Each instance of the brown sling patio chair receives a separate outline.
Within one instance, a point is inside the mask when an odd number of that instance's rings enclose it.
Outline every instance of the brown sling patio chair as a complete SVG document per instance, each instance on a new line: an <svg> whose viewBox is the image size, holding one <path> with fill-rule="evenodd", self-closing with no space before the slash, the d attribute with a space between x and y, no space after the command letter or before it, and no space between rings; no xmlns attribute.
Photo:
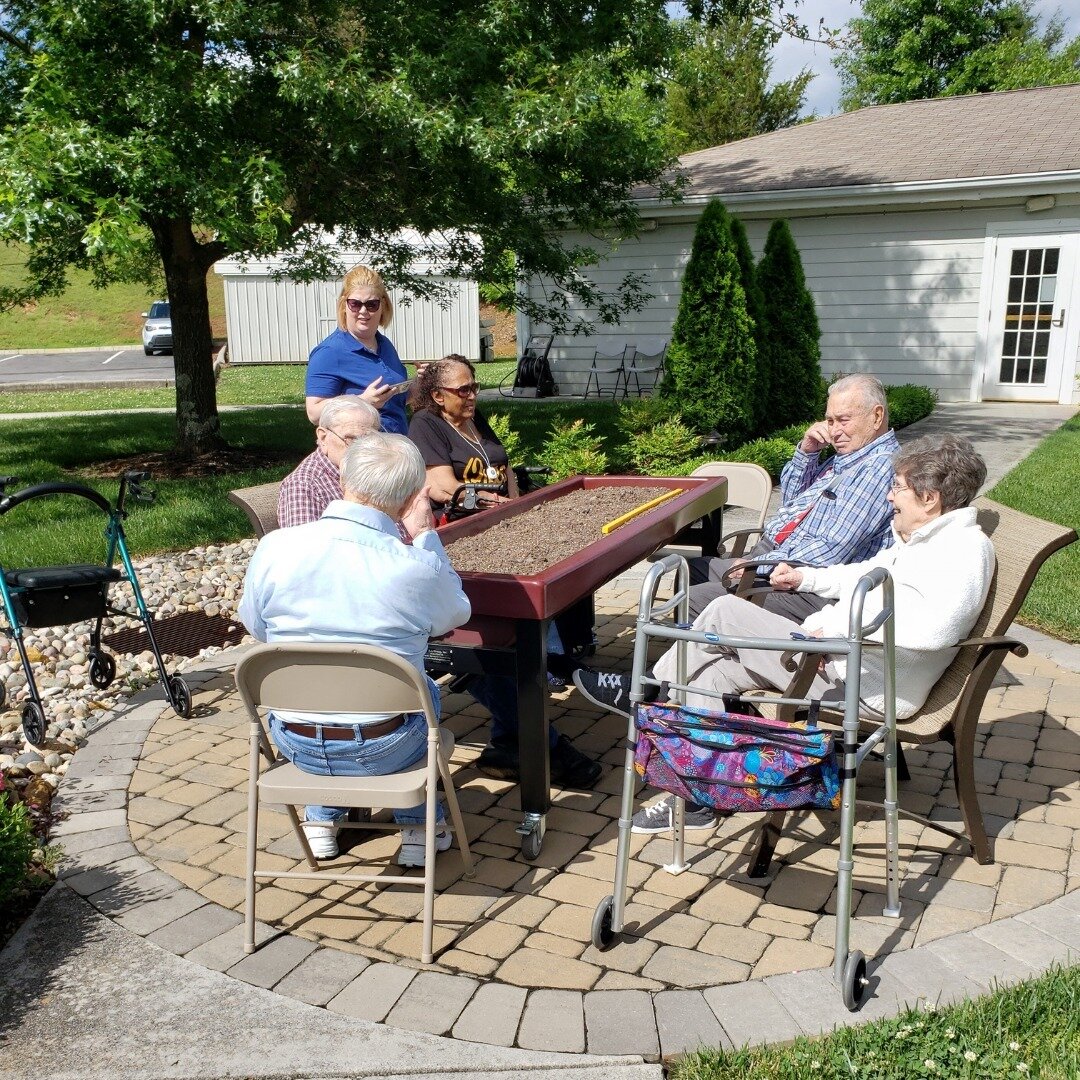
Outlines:
<svg viewBox="0 0 1080 1080"><path fill-rule="evenodd" d="M257 645L236 664L235 683L250 720L245 923L245 952L254 952L257 880L282 877L357 883L401 884L424 887L422 963L432 963L435 880L435 822L438 784L440 778L467 875L472 872L472 858L448 764L454 745L453 733L439 726L427 679L404 659L380 647L358 643L276 643ZM428 723L427 755L402 772L376 776L324 776L303 771L276 754L265 729L259 709L319 713L353 712L361 702L364 711L393 714L423 711ZM406 809L426 802L428 827L425 831L426 862L423 877L387 874L385 864L372 864L370 873L346 873L334 868L319 870L295 808L304 804L367 808ZM261 870L256 865L259 802L284 805L310 871ZM365 829L400 830L396 823L369 822L338 826Z"/></svg>
<svg viewBox="0 0 1080 1080"><path fill-rule="evenodd" d="M896 722L899 742L920 744L944 741L953 746L953 777L964 825L962 832L904 809L901 800L901 813L936 830L967 841L976 860L982 865L993 861L975 786L975 737L984 700L1008 652L1025 657L1028 647L1007 633L1042 564L1052 554L1077 540L1077 533L1071 528L1044 521L984 498L974 500L980 526L991 539L996 555L996 566L986 603L968 638L958 643L959 653L935 685L923 707L912 717ZM751 876L765 876L784 820L784 814L770 814L766 820L752 864ZM803 654L792 683L783 696L800 697L810 685L818 658L813 654ZM792 720L794 708L780 705L777 715Z"/></svg>
<svg viewBox="0 0 1080 1080"><path fill-rule="evenodd" d="M261 539L266 533L276 530L279 526L277 512L277 507L281 481L230 491L228 495L229 501L240 507L244 511L252 525L256 538Z"/></svg>

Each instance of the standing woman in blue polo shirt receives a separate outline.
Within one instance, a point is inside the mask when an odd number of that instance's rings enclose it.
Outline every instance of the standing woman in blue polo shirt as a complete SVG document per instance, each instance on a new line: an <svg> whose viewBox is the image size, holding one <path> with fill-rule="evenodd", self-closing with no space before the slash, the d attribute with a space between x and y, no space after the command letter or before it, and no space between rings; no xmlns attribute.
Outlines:
<svg viewBox="0 0 1080 1080"><path fill-rule="evenodd" d="M394 392L394 387L409 378L393 344L380 330L391 322L393 310L387 290L379 274L367 266L357 265L346 274L337 305L338 329L317 345L309 356L305 388L307 417L317 425L324 400L341 395L359 395L380 411L382 431L407 435L406 395Z"/></svg>

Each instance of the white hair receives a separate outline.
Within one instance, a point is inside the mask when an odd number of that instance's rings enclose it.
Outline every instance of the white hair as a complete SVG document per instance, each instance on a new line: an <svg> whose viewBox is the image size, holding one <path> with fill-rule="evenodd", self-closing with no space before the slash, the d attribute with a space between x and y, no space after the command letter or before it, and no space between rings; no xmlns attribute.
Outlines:
<svg viewBox="0 0 1080 1080"><path fill-rule="evenodd" d="M388 513L397 513L415 493L423 487L426 479L426 469L419 449L405 436L380 432L371 432L356 439L345 453L341 469L342 488L364 503Z"/></svg>
<svg viewBox="0 0 1080 1080"><path fill-rule="evenodd" d="M884 420L888 419L888 402L886 393L883 385L877 377L862 372L844 377L829 385L828 390L829 397L839 393L856 393L864 406L869 410L880 405L884 411Z"/></svg>
<svg viewBox="0 0 1080 1080"><path fill-rule="evenodd" d="M332 431L335 423L349 413L361 413L368 431L379 431L381 423L379 411L372 405L357 395L342 395L327 400L322 406L319 416L318 426Z"/></svg>

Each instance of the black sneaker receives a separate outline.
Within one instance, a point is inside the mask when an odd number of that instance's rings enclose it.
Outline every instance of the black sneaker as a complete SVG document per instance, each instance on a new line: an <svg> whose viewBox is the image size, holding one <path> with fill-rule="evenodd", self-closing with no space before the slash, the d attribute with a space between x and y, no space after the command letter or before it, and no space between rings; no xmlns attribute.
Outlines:
<svg viewBox="0 0 1080 1080"><path fill-rule="evenodd" d="M602 772L600 763L591 759L576 749L565 735L560 735L555 745L551 748L550 757L552 782L560 786L579 788L589 788L598 780Z"/></svg>
<svg viewBox="0 0 1080 1080"><path fill-rule="evenodd" d="M493 743L486 746L475 761L476 768L481 772L489 777L515 781L519 779L519 757L517 747L500 743Z"/></svg>
<svg viewBox="0 0 1080 1080"><path fill-rule="evenodd" d="M578 690L589 700L604 709L630 718L630 703L629 699L631 676L600 672L582 668L574 671L573 680Z"/></svg>
<svg viewBox="0 0 1080 1080"><path fill-rule="evenodd" d="M660 802L639 811L633 816L631 832L639 834L652 834L665 832L673 830L675 795L669 795ZM686 831L695 831L710 830L717 824L717 814L713 809L687 803L684 816L684 827Z"/></svg>

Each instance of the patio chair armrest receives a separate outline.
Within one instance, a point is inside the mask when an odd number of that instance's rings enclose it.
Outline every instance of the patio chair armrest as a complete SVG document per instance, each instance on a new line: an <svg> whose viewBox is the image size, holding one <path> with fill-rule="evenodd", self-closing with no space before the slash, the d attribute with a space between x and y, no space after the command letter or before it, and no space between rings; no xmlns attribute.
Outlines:
<svg viewBox="0 0 1080 1080"><path fill-rule="evenodd" d="M763 529L751 527L729 531L720 538L718 545L719 550L725 553L725 557L741 558L744 554L751 539L763 535ZM730 549L727 544L734 541Z"/></svg>
<svg viewBox="0 0 1080 1080"><path fill-rule="evenodd" d="M957 643L956 648L975 647L981 650L1005 649L1020 657L1027 656L1028 646L1018 639L1002 635L998 636L969 638Z"/></svg>

